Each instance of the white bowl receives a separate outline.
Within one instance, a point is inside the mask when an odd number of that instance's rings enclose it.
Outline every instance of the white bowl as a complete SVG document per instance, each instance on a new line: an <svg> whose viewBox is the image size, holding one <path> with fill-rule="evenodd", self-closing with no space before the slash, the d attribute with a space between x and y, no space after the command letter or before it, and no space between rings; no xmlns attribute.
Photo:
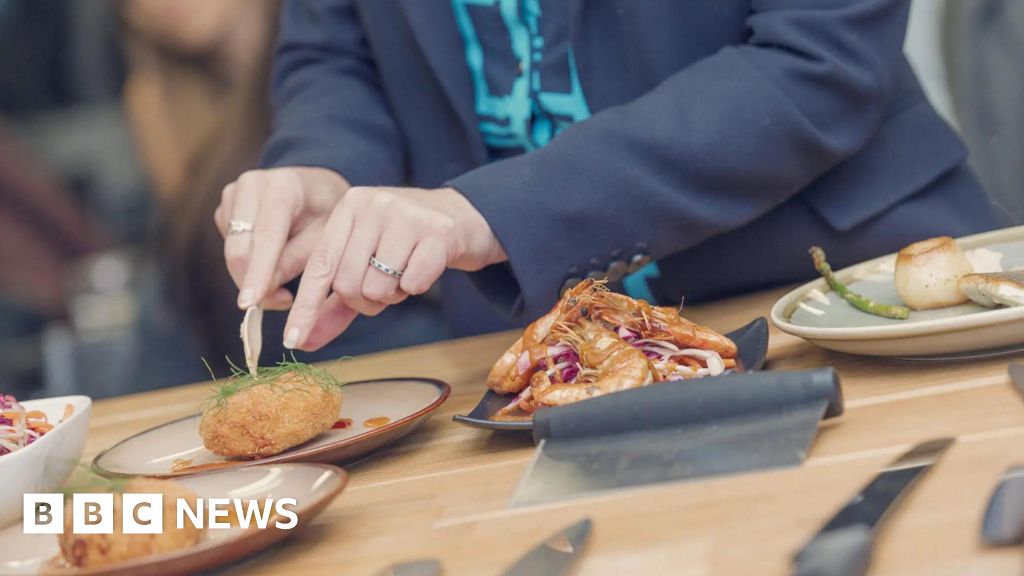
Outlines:
<svg viewBox="0 0 1024 576"><path fill-rule="evenodd" d="M28 410L39 410L45 413L51 423L57 423L52 430L28 446L0 457L0 477L4 485L0 489L0 528L9 525L20 519L22 514L22 502L24 493L54 492L59 488L78 464L85 445L92 400L87 396L75 395L20 402ZM67 404L72 404L74 411L65 422L60 422Z"/></svg>

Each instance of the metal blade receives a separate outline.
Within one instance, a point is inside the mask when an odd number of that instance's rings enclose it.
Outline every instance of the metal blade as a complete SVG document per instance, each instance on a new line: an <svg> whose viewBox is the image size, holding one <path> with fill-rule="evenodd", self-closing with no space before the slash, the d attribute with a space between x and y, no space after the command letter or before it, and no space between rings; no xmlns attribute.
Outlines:
<svg viewBox="0 0 1024 576"><path fill-rule="evenodd" d="M426 559L393 565L378 573L377 576L440 576L442 568L440 562L436 559Z"/></svg>
<svg viewBox="0 0 1024 576"><path fill-rule="evenodd" d="M1024 395L1024 364L1014 363L1010 363L1008 370L1011 379L1019 391Z"/></svg>
<svg viewBox="0 0 1024 576"><path fill-rule="evenodd" d="M817 431L817 425L827 407L823 401L777 413L746 415L693 426L637 431L591 438L541 441L510 502L511 507L533 505L582 497L603 491L797 465L803 461Z"/></svg>
<svg viewBox="0 0 1024 576"><path fill-rule="evenodd" d="M994 546L1002 546L1020 544L1024 539L1024 466L1018 465L1007 470L992 495L986 511L982 527L982 538L985 543Z"/></svg>
<svg viewBox="0 0 1024 576"><path fill-rule="evenodd" d="M559 576L565 574L573 562L577 558L591 531L592 522L588 517L558 532L525 554L505 572L505 576Z"/></svg>
<svg viewBox="0 0 1024 576"><path fill-rule="evenodd" d="M883 519L885 515L907 490L954 442L954 438L941 438L918 444L902 455L883 470L831 520L823 527L822 532L837 529L855 524L864 524L873 529Z"/></svg>
<svg viewBox="0 0 1024 576"><path fill-rule="evenodd" d="M916 445L885 468L859 493L855 496L799 551L794 560L794 573L799 576L860 576L866 573L870 565L874 529L883 521L887 514L915 483L954 442L953 438L940 438Z"/></svg>
<svg viewBox="0 0 1024 576"><path fill-rule="evenodd" d="M263 309L259 307L255 306L247 309L240 328L240 335L242 340L245 357L246 366L252 376L256 376L258 368L258 362L262 347L262 329Z"/></svg>

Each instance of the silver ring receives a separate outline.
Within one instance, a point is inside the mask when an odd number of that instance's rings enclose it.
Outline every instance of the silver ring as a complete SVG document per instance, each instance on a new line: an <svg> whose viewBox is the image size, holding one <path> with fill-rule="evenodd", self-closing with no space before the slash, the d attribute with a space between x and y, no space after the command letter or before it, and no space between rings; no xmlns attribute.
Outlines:
<svg viewBox="0 0 1024 576"><path fill-rule="evenodd" d="M404 271L400 271L376 259L375 257L371 256L369 260L369 264L376 269L384 273L397 279L401 278Z"/></svg>
<svg viewBox="0 0 1024 576"><path fill-rule="evenodd" d="M241 220L231 220L229 223L228 234L231 235L249 232L253 231L253 224L249 222Z"/></svg>

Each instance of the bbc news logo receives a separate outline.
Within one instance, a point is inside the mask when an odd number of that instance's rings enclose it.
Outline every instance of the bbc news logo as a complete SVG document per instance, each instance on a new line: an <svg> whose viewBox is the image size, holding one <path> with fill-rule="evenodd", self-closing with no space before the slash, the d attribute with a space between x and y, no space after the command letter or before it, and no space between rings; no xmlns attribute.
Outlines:
<svg viewBox="0 0 1024 576"><path fill-rule="evenodd" d="M291 529L297 526L298 518L294 510L298 502L292 498L249 500L234 498L197 498L194 502L181 498L175 500L175 526L180 530L190 525L198 529L228 529L237 526L244 529L254 526L262 530L271 525L279 529ZM71 498L72 532L76 534L110 534L114 532L115 496L111 493L75 493ZM164 495L159 493L123 493L122 498L122 530L124 534L160 534L164 528ZM23 532L27 534L60 534L64 532L65 495L58 493L30 493L23 496Z"/></svg>

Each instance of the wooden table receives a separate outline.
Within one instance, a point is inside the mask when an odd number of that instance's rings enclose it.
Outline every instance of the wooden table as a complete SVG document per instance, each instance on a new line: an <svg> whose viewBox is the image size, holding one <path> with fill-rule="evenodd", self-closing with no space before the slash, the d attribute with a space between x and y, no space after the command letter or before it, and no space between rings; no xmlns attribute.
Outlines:
<svg viewBox="0 0 1024 576"><path fill-rule="evenodd" d="M841 373L846 403L846 415L823 424L807 461L800 467L622 491L584 500L509 510L506 503L533 450L529 435L485 432L454 424L450 417L467 411L479 400L490 364L517 336L503 333L364 356L337 365L341 379L413 375L441 378L452 384L453 394L428 423L402 441L351 467L351 484L326 511L287 542L232 569L231 574L372 574L393 562L428 557L440 558L449 574L495 574L543 537L587 514L595 519L593 534L576 574L787 574L792 553L885 463L916 441L952 434L959 440L890 518L877 543L871 575L1021 574L1024 569L1022 549L987 549L978 542L979 526L988 497L1002 472L1010 465L1024 460L1024 401L1008 381L1006 358L953 364L923 364L863 358L825 351L773 329L768 369L780 370L832 365ZM96 402L86 453L89 458L103 448L135 432L194 412L207 393L208 383L204 383ZM687 316L725 332L767 312L781 289L687 309Z"/></svg>

